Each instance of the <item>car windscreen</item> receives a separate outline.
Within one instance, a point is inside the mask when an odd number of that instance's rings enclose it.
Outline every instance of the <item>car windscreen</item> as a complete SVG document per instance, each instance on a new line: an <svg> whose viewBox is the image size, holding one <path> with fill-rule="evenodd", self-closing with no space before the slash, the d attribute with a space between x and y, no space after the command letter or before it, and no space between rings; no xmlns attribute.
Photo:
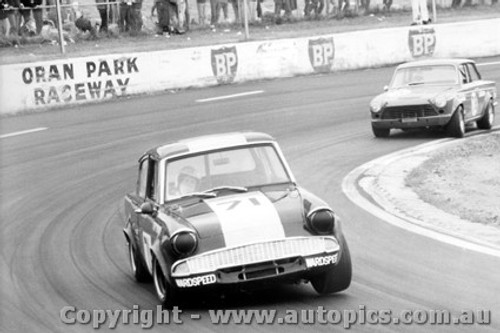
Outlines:
<svg viewBox="0 0 500 333"><path fill-rule="evenodd" d="M207 152L174 159L166 162L166 190L165 197L167 201L193 193L198 193L222 186L229 186L245 188L255 186L288 182L290 178L276 150L271 144L232 148Z"/></svg>
<svg viewBox="0 0 500 333"><path fill-rule="evenodd" d="M395 88L406 87L416 85L439 84L458 84L458 76L454 65L426 65L424 66L416 66L397 69L392 79L390 87Z"/></svg>

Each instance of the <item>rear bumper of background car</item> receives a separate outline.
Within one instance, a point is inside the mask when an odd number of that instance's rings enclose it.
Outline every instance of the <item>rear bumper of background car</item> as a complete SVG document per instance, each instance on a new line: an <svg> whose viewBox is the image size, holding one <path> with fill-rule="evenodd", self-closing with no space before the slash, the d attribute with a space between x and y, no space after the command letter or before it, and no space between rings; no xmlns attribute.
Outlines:
<svg viewBox="0 0 500 333"><path fill-rule="evenodd" d="M451 118L452 114L445 114L443 115L439 115L427 117L406 118L398 119L372 119L372 126L375 128L398 128L402 129L411 128L432 127L437 126L444 126L448 124Z"/></svg>
<svg viewBox="0 0 500 333"><path fill-rule="evenodd" d="M206 287L225 286L269 282L273 280L278 281L307 279L338 263L340 254L340 247L334 237L301 237L256 244L250 244L236 248L225 249L187 259L193 268L199 265L200 269L193 269L193 273L181 274L175 272L176 264L172 269L172 284L181 289L191 289L199 287ZM304 254L300 254L294 249L294 245L290 245L294 240L297 244L301 242L305 245ZM318 246L324 239L325 247ZM306 242L314 242L307 248ZM263 249L268 250L264 252L254 252ZM203 264L197 263L201 257ZM227 254L231 259L224 258ZM264 255L270 258L264 259Z"/></svg>

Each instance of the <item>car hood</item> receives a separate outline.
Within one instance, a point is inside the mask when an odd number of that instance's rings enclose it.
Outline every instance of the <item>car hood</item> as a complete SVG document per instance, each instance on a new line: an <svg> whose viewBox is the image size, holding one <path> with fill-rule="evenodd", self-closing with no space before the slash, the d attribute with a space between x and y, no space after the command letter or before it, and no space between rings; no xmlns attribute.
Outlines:
<svg viewBox="0 0 500 333"><path fill-rule="evenodd" d="M413 104L427 104L431 98L433 98L442 93L450 92L454 89L448 85L444 86L438 85L418 85L395 89L392 89L376 97L384 102L386 106L410 105Z"/></svg>
<svg viewBox="0 0 500 333"><path fill-rule="evenodd" d="M251 243L294 236L305 235L304 228L304 211L301 197L298 188L290 191L253 191L210 198L187 205L179 206L175 213L176 218L195 229L201 240L201 247L205 251L227 246L237 246L247 243Z"/></svg>

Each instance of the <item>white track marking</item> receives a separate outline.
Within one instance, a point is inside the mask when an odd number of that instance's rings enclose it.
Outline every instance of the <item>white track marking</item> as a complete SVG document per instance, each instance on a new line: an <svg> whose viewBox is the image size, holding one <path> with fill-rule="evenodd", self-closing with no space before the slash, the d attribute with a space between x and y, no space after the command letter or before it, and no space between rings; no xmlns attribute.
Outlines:
<svg viewBox="0 0 500 333"><path fill-rule="evenodd" d="M252 91L235 94L222 96L204 99L195 100L197 101L195 102L201 103L228 99L240 97L253 95L260 94L264 92L263 90L258 90L256 91Z"/></svg>
<svg viewBox="0 0 500 333"><path fill-rule="evenodd" d="M17 136L42 131L49 129L45 127L39 127L41 128L36 128L22 131L9 133L7 134L0 135L0 139Z"/></svg>
<svg viewBox="0 0 500 333"><path fill-rule="evenodd" d="M491 62L487 63L476 63L476 66L486 66L495 65L499 65L500 63L500 62Z"/></svg>

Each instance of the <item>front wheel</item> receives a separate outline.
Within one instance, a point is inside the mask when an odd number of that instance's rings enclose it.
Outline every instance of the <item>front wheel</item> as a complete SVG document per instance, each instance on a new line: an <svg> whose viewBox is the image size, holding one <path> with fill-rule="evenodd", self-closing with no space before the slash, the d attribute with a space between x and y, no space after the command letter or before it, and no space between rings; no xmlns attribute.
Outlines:
<svg viewBox="0 0 500 333"><path fill-rule="evenodd" d="M175 303L175 294L176 290L170 284L167 280L157 259L155 257L153 264L153 277L155 289L158 298L162 304L166 308L171 309Z"/></svg>
<svg viewBox="0 0 500 333"><path fill-rule="evenodd" d="M372 125L372 130L375 137L389 137L390 133L390 129L388 128L377 128Z"/></svg>
<svg viewBox="0 0 500 333"><path fill-rule="evenodd" d="M477 127L480 129L484 129L488 130L492 128L494 121L495 114L494 113L494 106L492 101L490 100L483 116L480 120L477 121Z"/></svg>
<svg viewBox="0 0 500 333"><path fill-rule="evenodd" d="M458 107L454 113L451 119L446 128L447 135L451 137L462 138L465 134L465 124L462 107Z"/></svg>
<svg viewBox="0 0 500 333"><path fill-rule="evenodd" d="M342 291L348 288L351 282L352 276L352 268L349 248L343 235L340 240L342 252L341 254L341 258L338 264L325 272L311 279L311 283L314 289L320 294L328 294Z"/></svg>
<svg viewBox="0 0 500 333"><path fill-rule="evenodd" d="M151 280L151 276L146 267L144 263L139 257L137 252L135 248L131 242L129 242L129 258L130 262L131 270L136 281L139 282L147 282Z"/></svg>

